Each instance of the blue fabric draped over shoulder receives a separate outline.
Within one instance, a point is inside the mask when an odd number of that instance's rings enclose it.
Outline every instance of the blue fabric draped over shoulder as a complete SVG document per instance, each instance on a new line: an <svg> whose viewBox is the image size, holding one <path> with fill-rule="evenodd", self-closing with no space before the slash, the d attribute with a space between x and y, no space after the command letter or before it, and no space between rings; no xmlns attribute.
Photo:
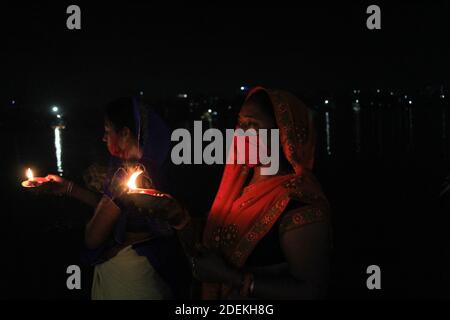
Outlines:
<svg viewBox="0 0 450 320"><path fill-rule="evenodd" d="M154 188L163 191L167 188L167 183L164 171L164 165L168 155L170 147L170 131L168 127L161 117L151 109L139 102L137 98L132 98L133 111L135 123L135 134L142 152L142 157L137 164L143 165L151 179ZM118 222L116 224L114 234L114 240L121 245L125 240L126 232L148 232L155 236L165 236L169 235L171 230L168 226L148 217L136 213L136 208L132 206L125 206L119 201L118 203L122 212ZM125 171L117 170L123 166L123 161L112 156L107 177L104 186L104 193L108 194L108 190L111 180L114 175L122 175L122 179L126 180Z"/></svg>
<svg viewBox="0 0 450 320"><path fill-rule="evenodd" d="M168 224L138 213L136 207L129 205L125 205L118 200L117 203L121 209L121 214L115 226L113 237L109 243L96 250L89 250L84 257L86 262L92 265L102 262L100 258L105 251L125 242L127 232L148 232L151 236L151 240L132 246L140 256L146 256L154 268L169 285L177 297L185 295L181 293L183 285L187 289L186 283L188 275L188 268L184 273L181 267L184 262L182 251L173 231ZM170 132L169 128L160 116L155 112L142 104L136 99L132 99L135 124L135 134L137 138L143 155L137 164L144 166L152 181L153 187L164 192L168 187L164 171L166 162L170 149ZM108 194L111 181L113 177L121 174L125 180L125 170L118 170L124 166L123 160L111 157L107 176L104 183L104 193Z"/></svg>

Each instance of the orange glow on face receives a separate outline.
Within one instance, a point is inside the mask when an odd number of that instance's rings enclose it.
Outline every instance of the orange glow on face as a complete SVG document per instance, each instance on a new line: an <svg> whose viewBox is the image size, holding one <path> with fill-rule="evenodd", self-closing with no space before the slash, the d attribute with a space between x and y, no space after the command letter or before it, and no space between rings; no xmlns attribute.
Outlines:
<svg viewBox="0 0 450 320"><path fill-rule="evenodd" d="M144 172L139 170L135 172L134 172L129 179L127 185L129 189L134 190L138 189L136 185L136 181L139 176Z"/></svg>
<svg viewBox="0 0 450 320"><path fill-rule="evenodd" d="M28 180L32 181L34 180L34 176L32 171L29 167L27 171L26 170L26 175L28 179Z"/></svg>

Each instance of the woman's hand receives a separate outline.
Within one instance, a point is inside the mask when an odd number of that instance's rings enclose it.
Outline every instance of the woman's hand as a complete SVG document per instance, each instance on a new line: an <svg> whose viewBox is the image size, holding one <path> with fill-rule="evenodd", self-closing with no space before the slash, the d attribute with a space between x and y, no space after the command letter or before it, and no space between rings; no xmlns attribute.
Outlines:
<svg viewBox="0 0 450 320"><path fill-rule="evenodd" d="M55 175L51 174L46 176L46 178L51 181L43 184L39 187L35 189L35 190L37 194L41 194L54 195L61 196L67 193L72 182L68 181L57 175Z"/></svg>
<svg viewBox="0 0 450 320"><path fill-rule="evenodd" d="M127 174L125 170L118 170L113 176L106 190L105 191L105 195L106 195L113 200L119 198L126 193L127 188L126 183Z"/></svg>
<svg viewBox="0 0 450 320"><path fill-rule="evenodd" d="M242 275L236 270L228 266L225 260L215 251L201 247L197 247L198 251L198 255L191 258L193 276L199 281L204 282L226 283L235 286L240 286L242 281Z"/></svg>
<svg viewBox="0 0 450 320"><path fill-rule="evenodd" d="M132 202L137 208L145 209L144 213L151 217L166 221L173 227L178 230L182 229L187 225L190 220L189 214L175 199L170 196L154 190L157 195L154 196L142 194L127 194L120 198L126 202Z"/></svg>

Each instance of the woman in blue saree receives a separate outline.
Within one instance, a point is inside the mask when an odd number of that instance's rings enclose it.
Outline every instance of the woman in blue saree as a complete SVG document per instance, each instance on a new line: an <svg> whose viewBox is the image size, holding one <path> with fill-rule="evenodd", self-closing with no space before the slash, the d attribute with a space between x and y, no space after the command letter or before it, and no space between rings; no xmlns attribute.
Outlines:
<svg viewBox="0 0 450 320"><path fill-rule="evenodd" d="M185 223L178 218L185 215L165 211L182 210L175 200L159 199L149 197L145 209L137 205L126 196L126 180L132 170L140 169L143 173L139 183L141 187L148 189L164 190L163 166L170 148L170 139L169 130L160 117L137 100L132 98L121 98L107 105L105 117L105 132L103 140L112 156L106 175L102 175L103 187L100 193L93 192L55 175L48 176L53 182L46 188L55 193L64 194L79 200L95 208L94 214L86 226L85 241L88 250L84 258L95 267L91 295L92 299L108 300L125 299L139 300L150 299L169 299L188 297L189 271L178 243L174 230ZM153 213L149 214L148 208L154 207Z"/></svg>

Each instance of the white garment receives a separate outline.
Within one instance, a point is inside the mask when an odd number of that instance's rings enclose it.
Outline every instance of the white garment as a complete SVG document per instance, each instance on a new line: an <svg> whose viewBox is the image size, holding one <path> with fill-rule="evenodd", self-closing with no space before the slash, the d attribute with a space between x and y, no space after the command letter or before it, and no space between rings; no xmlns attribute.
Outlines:
<svg viewBox="0 0 450 320"><path fill-rule="evenodd" d="M120 251L118 254L109 260L95 267L91 296L92 300L157 300L170 299L172 295L170 289L149 262L145 256L139 256L131 245Z"/></svg>

